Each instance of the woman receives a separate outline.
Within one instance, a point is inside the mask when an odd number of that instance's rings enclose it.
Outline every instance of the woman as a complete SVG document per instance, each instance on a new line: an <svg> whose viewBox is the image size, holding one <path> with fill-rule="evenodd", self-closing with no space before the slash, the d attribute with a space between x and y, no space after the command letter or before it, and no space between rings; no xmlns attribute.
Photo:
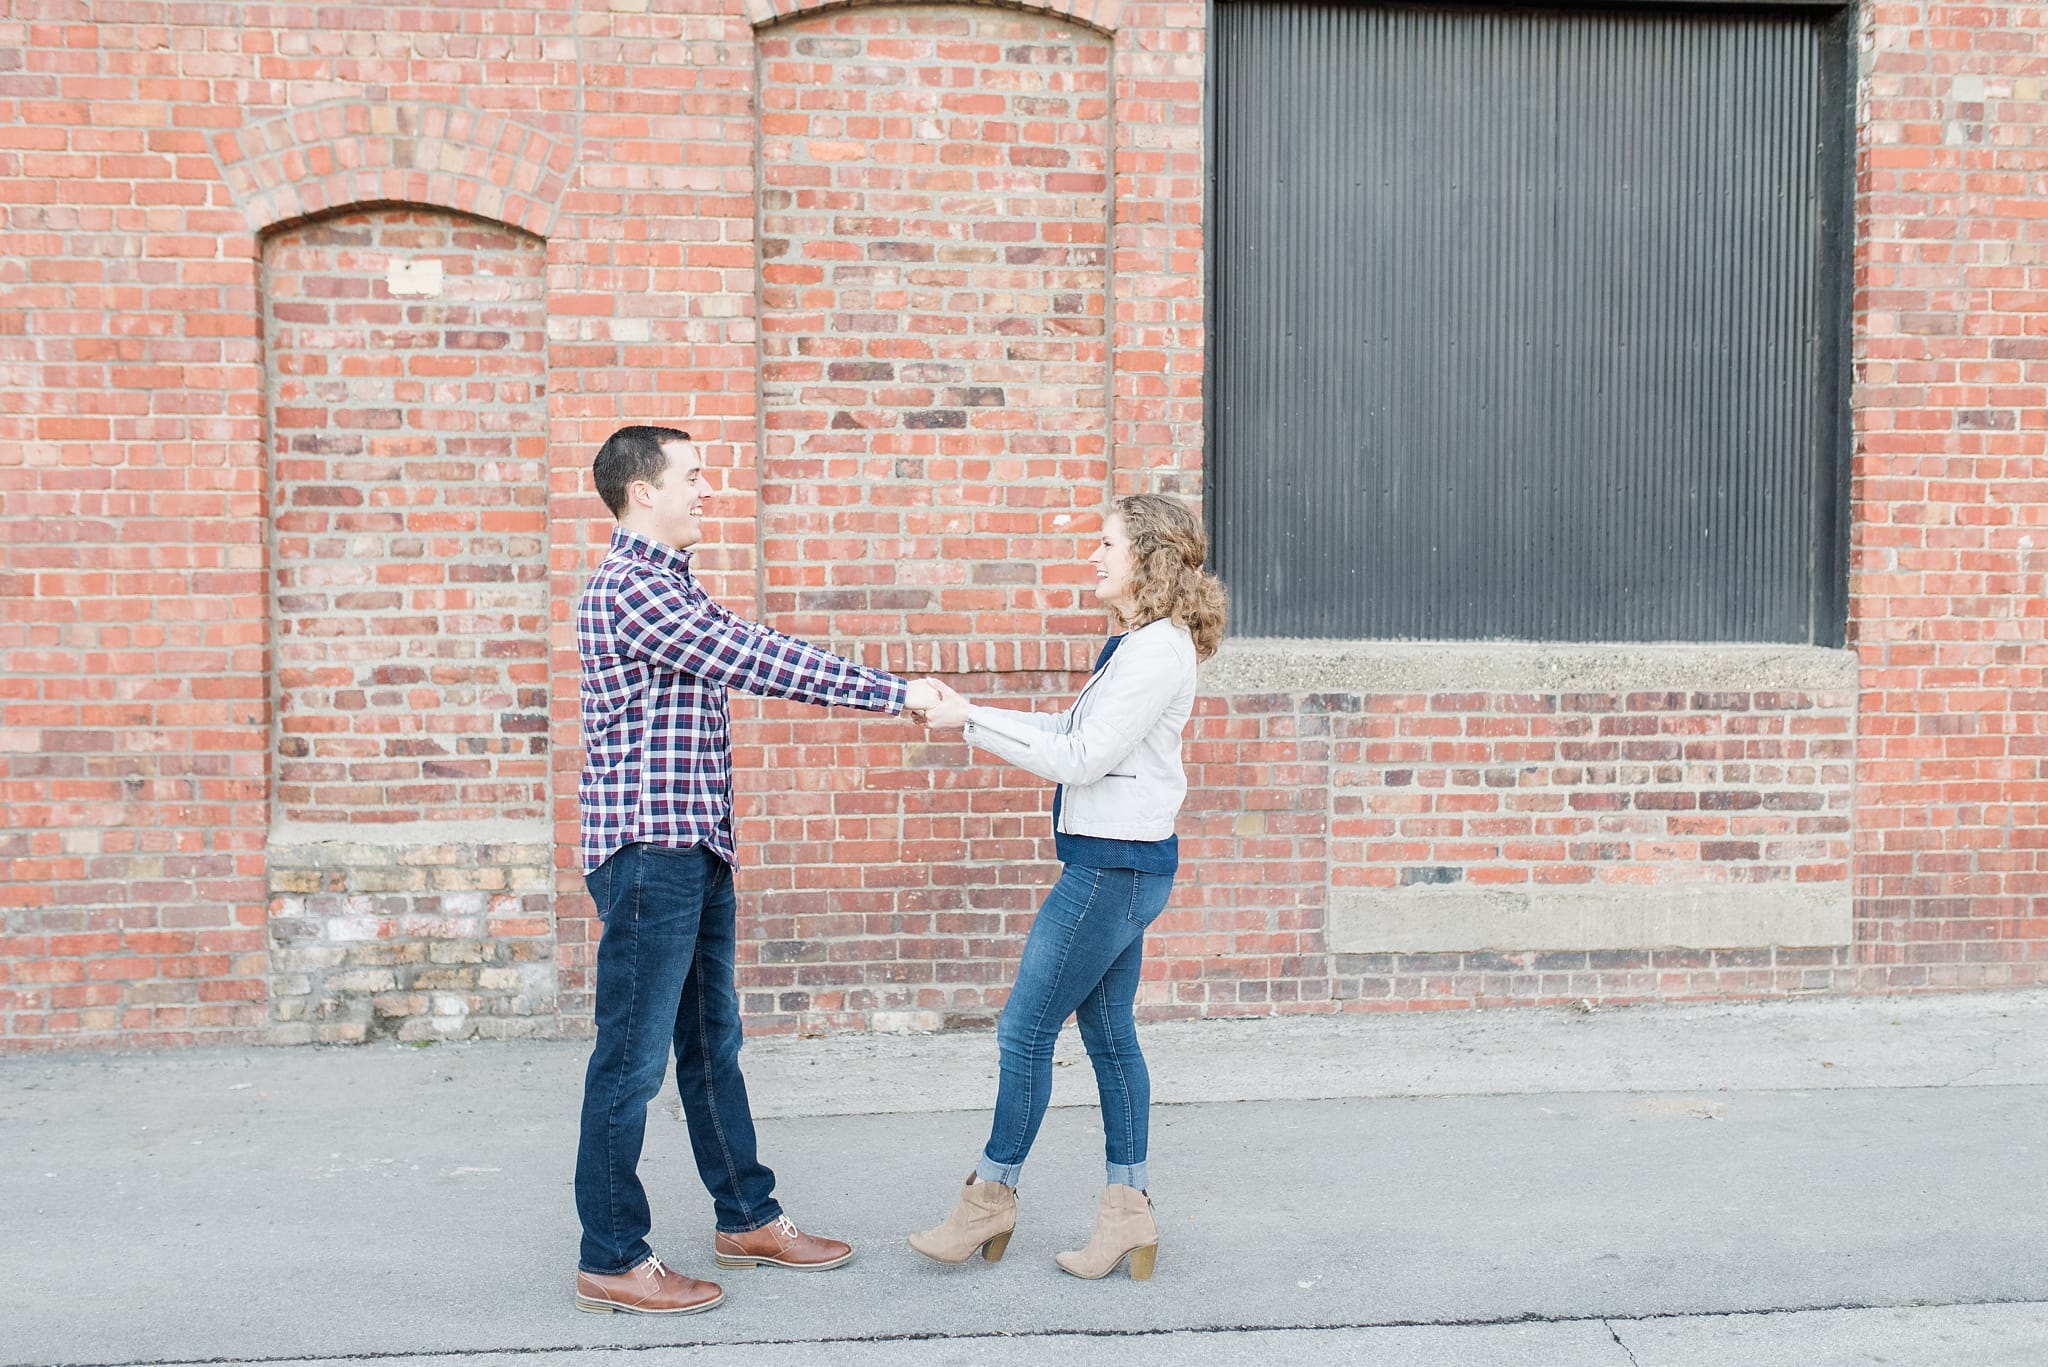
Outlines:
<svg viewBox="0 0 2048 1367"><path fill-rule="evenodd" d="M1056 784L1052 823L1063 870L1033 924L999 1028L1000 1078L992 1134L952 1213L938 1227L910 1236L911 1247L941 1262L962 1263L978 1251L991 1263L1001 1258L1015 1224L1017 1181L1048 1104L1055 1040L1068 1014L1075 1013L1097 1077L1105 1130L1108 1180L1087 1247L1055 1256L1064 1272L1091 1279L1105 1276L1126 1260L1134 1280L1152 1276L1158 1241L1145 1172L1150 1082L1132 1020L1146 930L1166 906L1179 862L1174 822L1187 788L1179 744L1195 698L1197 662L1215 652L1224 628L1225 596L1219 581L1203 572L1207 541L1199 521L1179 502L1154 494L1119 499L1088 562L1097 570L1096 597L1111 613L1114 628L1086 685L1066 712L1048 714L972 705L940 682L941 702L927 714L932 726L963 726L967 741Z"/></svg>

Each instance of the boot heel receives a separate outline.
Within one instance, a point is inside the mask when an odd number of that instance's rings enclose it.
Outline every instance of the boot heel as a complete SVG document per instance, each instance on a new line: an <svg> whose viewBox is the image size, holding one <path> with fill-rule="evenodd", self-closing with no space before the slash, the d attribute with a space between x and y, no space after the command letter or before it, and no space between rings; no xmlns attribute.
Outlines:
<svg viewBox="0 0 2048 1367"><path fill-rule="evenodd" d="M606 1314L612 1313L616 1310L613 1305L578 1295L575 1300L576 1308L587 1313Z"/></svg>
<svg viewBox="0 0 2048 1367"><path fill-rule="evenodd" d="M1154 1271L1158 1245L1154 1243L1134 1250L1129 1255L1129 1275L1132 1280L1151 1280Z"/></svg>
<svg viewBox="0 0 2048 1367"><path fill-rule="evenodd" d="M1005 1253L1013 1231L1004 1231L985 1242L981 1251L985 1260L991 1263L999 1262Z"/></svg>

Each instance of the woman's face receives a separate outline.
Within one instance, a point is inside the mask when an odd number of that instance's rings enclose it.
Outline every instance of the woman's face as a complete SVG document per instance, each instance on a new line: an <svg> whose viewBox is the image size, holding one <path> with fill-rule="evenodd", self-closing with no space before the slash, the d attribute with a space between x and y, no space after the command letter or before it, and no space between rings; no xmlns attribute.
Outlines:
<svg viewBox="0 0 2048 1367"><path fill-rule="evenodd" d="M1133 551L1120 516L1113 514L1105 521L1099 545L1087 562L1095 568L1097 575L1095 592L1099 602L1121 616L1131 604L1131 595L1136 585Z"/></svg>

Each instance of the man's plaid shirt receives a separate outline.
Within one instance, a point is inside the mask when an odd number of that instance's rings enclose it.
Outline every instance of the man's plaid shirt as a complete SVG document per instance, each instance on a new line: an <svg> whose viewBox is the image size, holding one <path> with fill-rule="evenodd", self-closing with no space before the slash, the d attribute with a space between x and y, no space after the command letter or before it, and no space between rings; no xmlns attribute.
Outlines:
<svg viewBox="0 0 2048 1367"><path fill-rule="evenodd" d="M690 555L621 528L615 530L607 556L589 582L577 607L577 637L581 668L581 732L586 754L579 787L582 867L592 872L621 847L641 841L679 849L703 842L730 864L734 862L728 687L761 695L896 714L902 710L907 683L893 674L865 667L734 615L709 598L690 571Z"/></svg>

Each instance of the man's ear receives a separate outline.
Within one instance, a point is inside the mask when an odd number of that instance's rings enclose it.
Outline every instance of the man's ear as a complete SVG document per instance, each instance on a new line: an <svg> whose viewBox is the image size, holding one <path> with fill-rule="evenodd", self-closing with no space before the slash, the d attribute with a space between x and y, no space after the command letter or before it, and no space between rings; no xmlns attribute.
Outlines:
<svg viewBox="0 0 2048 1367"><path fill-rule="evenodd" d="M636 480L630 483L628 491L629 501L636 506L645 507L652 507L652 485L643 480Z"/></svg>

